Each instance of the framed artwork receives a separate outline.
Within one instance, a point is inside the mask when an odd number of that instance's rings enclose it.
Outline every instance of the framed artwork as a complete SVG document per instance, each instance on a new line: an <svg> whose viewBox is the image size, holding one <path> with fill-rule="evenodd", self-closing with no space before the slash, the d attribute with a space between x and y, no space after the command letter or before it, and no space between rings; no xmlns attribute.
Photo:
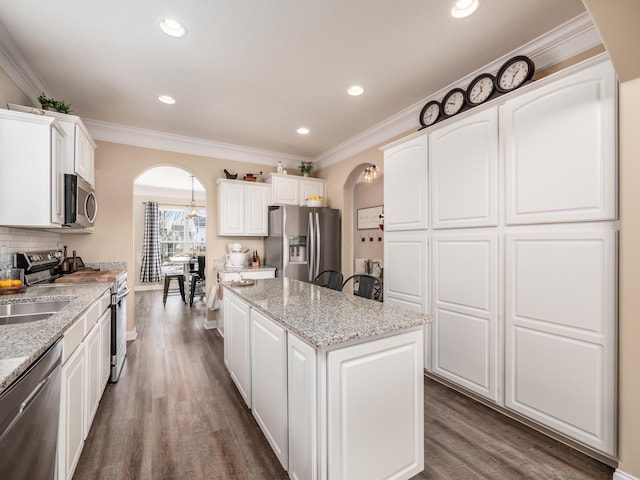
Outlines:
<svg viewBox="0 0 640 480"><path fill-rule="evenodd" d="M365 208L361 209L357 209L357 230L374 229L378 229L380 224L383 222L380 216L383 212L383 206L377 206L373 207Z"/></svg>

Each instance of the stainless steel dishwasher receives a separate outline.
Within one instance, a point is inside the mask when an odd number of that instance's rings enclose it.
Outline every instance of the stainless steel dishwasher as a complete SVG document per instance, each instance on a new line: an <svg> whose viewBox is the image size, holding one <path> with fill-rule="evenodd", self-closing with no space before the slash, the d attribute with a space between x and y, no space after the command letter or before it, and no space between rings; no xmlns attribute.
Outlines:
<svg viewBox="0 0 640 480"><path fill-rule="evenodd" d="M60 375L61 365L62 340L60 339L42 355L5 391L0 396L0 477L15 480L28 480L53 479L55 473L61 381Z"/></svg>

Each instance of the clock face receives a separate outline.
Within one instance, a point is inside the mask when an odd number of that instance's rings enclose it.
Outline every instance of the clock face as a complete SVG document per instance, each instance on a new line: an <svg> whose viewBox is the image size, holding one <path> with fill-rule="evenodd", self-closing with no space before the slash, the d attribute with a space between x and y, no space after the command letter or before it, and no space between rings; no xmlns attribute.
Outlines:
<svg viewBox="0 0 640 480"><path fill-rule="evenodd" d="M496 88L500 91L504 93L511 91L519 87L532 78L534 71L534 64L528 57L518 56L510 60L503 65L498 73L496 83Z"/></svg>
<svg viewBox="0 0 640 480"><path fill-rule="evenodd" d="M462 108L464 104L465 97L464 96L464 91L458 88L452 90L444 97L443 102L443 113L448 116L456 115Z"/></svg>
<svg viewBox="0 0 640 480"><path fill-rule="evenodd" d="M441 108L439 102L435 101L429 101L423 108L420 115L420 122L423 127L426 127L434 124L439 117Z"/></svg>
<svg viewBox="0 0 640 480"><path fill-rule="evenodd" d="M494 91L494 77L489 74L481 74L472 81L467 90L467 103L472 106L478 105L486 101L491 96Z"/></svg>

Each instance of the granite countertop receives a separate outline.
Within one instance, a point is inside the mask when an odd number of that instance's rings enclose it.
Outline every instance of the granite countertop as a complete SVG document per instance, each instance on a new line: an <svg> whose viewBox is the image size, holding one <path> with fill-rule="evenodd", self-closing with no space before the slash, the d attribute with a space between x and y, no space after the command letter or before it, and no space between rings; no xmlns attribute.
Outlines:
<svg viewBox="0 0 640 480"><path fill-rule="evenodd" d="M226 282L222 284L258 310L279 323L313 347L319 349L366 337L370 337L423 325L434 320L432 315L420 314L403 308L388 306L376 301L287 278L256 280L254 285L244 286L233 286L233 282Z"/></svg>
<svg viewBox="0 0 640 480"><path fill-rule="evenodd" d="M77 317L81 314L110 288L112 282L94 282L70 285L66 284L46 284L28 287L26 293L0 296L0 304L13 303L23 303L37 301L70 300L69 304L47 319L23 324L0 325L0 394L17 378L69 328Z"/></svg>

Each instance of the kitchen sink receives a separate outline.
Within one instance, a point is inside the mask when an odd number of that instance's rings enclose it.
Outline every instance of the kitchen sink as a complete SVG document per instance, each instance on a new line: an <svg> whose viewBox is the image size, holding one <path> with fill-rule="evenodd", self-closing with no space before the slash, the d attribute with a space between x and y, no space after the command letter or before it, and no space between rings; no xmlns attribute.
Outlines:
<svg viewBox="0 0 640 480"><path fill-rule="evenodd" d="M0 316L0 325L4 325L26 323L47 319L56 312L47 312L45 313L28 314L18 315L4 316Z"/></svg>
<svg viewBox="0 0 640 480"><path fill-rule="evenodd" d="M7 324L26 323L45 319L56 313L67 305L70 300L59 300L55 301L32 302L22 303L13 303L0 305L0 325Z"/></svg>

